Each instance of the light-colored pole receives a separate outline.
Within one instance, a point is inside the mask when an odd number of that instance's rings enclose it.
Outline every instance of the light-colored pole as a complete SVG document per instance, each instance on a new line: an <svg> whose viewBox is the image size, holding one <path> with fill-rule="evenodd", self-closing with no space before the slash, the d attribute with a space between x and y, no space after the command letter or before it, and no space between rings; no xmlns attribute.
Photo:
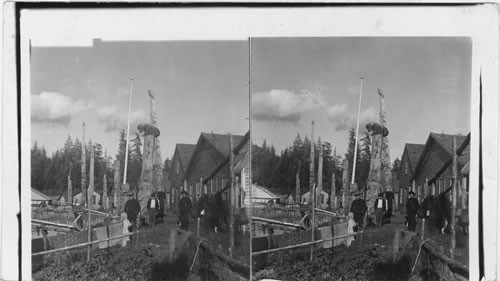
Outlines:
<svg viewBox="0 0 500 281"><path fill-rule="evenodd" d="M87 190L87 197L88 207L87 205L88 211L88 242L91 242L91 207L90 209L91 199L90 201L91 196L89 190ZM87 250L87 262L89 262L90 258L90 254L91 246L89 243Z"/></svg>
<svg viewBox="0 0 500 281"><path fill-rule="evenodd" d="M355 141L355 145L353 162L353 166L352 175L351 184L354 184L357 155L358 140L359 128L360 109L361 107L362 95L363 77L361 77L360 80L360 90L359 101L357 119L356 134Z"/></svg>
<svg viewBox="0 0 500 281"><path fill-rule="evenodd" d="M130 125L131 105L132 99L133 83L133 79L130 80L130 85L129 104L128 119L127 126L126 145L125 157L124 168L124 172L123 183L125 186L126 182L127 174L128 153L129 141Z"/></svg>
<svg viewBox="0 0 500 281"><path fill-rule="evenodd" d="M229 251L230 257L233 257L234 243L234 208L235 202L234 198L235 192L234 188L235 182L234 183L235 175L234 168L233 143L233 139L231 133L229 136L230 152L229 150L230 156L230 190L230 224L229 229L230 233L229 234L230 241Z"/></svg>
<svg viewBox="0 0 500 281"><path fill-rule="evenodd" d="M313 192L312 190L314 182L314 174L315 168L314 170L315 160L315 154L314 147L315 149L314 132L314 123L315 125L314 119L311 123L311 143L310 162L310 187L309 185L310 191L309 201L311 204L312 200Z"/></svg>
<svg viewBox="0 0 500 281"><path fill-rule="evenodd" d="M457 173L458 175L457 168L457 152L456 139L457 138L453 137L452 163L453 167L452 168L453 176L452 199L451 220L450 224L451 240L450 257L453 261L454 260L454 256L456 244L456 240L455 219L457 203L457 184L458 178Z"/></svg>
<svg viewBox="0 0 500 281"><path fill-rule="evenodd" d="M316 186L314 183L311 191L313 194L311 205L312 205L311 216L312 214L311 221L311 242L313 242L315 237L314 238L315 226L315 204L316 194L315 189L316 191ZM312 261L313 257L313 251L314 245L311 244L310 253L310 261Z"/></svg>

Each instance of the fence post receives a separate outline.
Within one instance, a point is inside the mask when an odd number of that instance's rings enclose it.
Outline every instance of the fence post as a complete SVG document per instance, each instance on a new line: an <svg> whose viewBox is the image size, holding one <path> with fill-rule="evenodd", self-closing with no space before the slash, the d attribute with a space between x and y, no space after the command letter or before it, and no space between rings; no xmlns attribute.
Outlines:
<svg viewBox="0 0 500 281"><path fill-rule="evenodd" d="M313 199L311 203L312 203L312 217L311 222L312 220L311 231L311 241L312 243L315 239L314 240L315 222L315 205L316 193L315 195L316 188L315 184L313 184L311 192L313 193L312 199ZM314 245L312 244L311 243L310 254L310 261L312 261L313 257L313 249Z"/></svg>
<svg viewBox="0 0 500 281"><path fill-rule="evenodd" d="M392 256L392 262L394 263L396 262L397 254L399 250L399 245L401 233L400 229L396 229L395 232L393 243Z"/></svg>
<svg viewBox="0 0 500 281"><path fill-rule="evenodd" d="M176 237L176 231L173 231L175 230L171 228L170 231L169 241L168 248L168 259L170 264L172 264L174 260L175 243Z"/></svg>

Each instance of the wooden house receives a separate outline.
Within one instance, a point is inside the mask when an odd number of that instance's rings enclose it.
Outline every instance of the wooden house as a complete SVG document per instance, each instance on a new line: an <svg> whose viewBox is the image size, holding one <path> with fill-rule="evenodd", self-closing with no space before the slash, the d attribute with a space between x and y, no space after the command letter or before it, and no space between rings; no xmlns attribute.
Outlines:
<svg viewBox="0 0 500 281"><path fill-rule="evenodd" d="M38 205L42 203L42 202L46 204L51 204L52 202L52 198L44 193L33 188L31 188L31 204Z"/></svg>
<svg viewBox="0 0 500 281"><path fill-rule="evenodd" d="M401 165L399 170L399 174L397 178L399 186L393 191L399 191L398 202L402 207L406 206L406 200L408 196L408 188L412 183L411 181L415 173L419 158L424 150L425 146L424 144L416 144L406 143L401 158Z"/></svg>
<svg viewBox="0 0 500 281"><path fill-rule="evenodd" d="M258 185L256 184L252 184L252 204L263 206L267 205L270 201L276 202L279 198L280 200L280 196L275 194L266 188Z"/></svg>
<svg viewBox="0 0 500 281"><path fill-rule="evenodd" d="M101 194L100 194L94 190L94 192L91 197L92 206L93 207L91 208L96 210L100 208L101 200ZM85 200L83 200L83 196L82 192L80 192L74 196L73 197L73 204L77 205L81 205Z"/></svg>
<svg viewBox="0 0 500 281"><path fill-rule="evenodd" d="M177 206L180 197L180 193L183 189L184 183L184 178L187 167L197 145L191 144L187 144L177 143L172 160L170 172L169 176L170 186L170 206Z"/></svg>
<svg viewBox="0 0 500 281"><path fill-rule="evenodd" d="M465 136L461 135L452 135L435 133L431 133L427 140L423 151L420 156L414 171L410 183L414 182L416 195L421 201L427 194L437 194L442 192L453 184L453 169L450 163L452 157L453 145L453 138L456 138L456 146L457 150L464 143L462 156L458 158L457 165L458 183L463 182L463 178L468 176L460 173L469 161L470 153L469 139Z"/></svg>
<svg viewBox="0 0 500 281"><path fill-rule="evenodd" d="M184 180L184 187L194 203L202 194L210 194L222 190L230 185L230 169L228 160L230 155L230 137L226 134L201 133L193 153L185 171ZM234 158L236 176L241 177L241 171L246 172L245 168L249 166L249 141L249 134L244 136L238 135L232 135L233 149L239 148L239 152ZM222 194L224 199L228 201L228 190ZM239 183L240 188L242 183Z"/></svg>

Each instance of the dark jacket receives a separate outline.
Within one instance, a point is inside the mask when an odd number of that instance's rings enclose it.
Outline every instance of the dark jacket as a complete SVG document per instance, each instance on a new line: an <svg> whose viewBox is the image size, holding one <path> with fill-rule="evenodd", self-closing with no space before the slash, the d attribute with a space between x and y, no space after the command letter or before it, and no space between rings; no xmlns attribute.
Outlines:
<svg viewBox="0 0 500 281"><path fill-rule="evenodd" d="M417 199L415 198L409 198L406 204L406 210L407 214L416 214L419 208L419 204Z"/></svg>
<svg viewBox="0 0 500 281"><path fill-rule="evenodd" d="M141 210L139 202L136 199L132 198L127 201L124 208L125 214L126 212L129 217L132 216L136 216L140 211Z"/></svg>
<svg viewBox="0 0 500 281"><path fill-rule="evenodd" d="M191 200L187 197L185 197L181 199L179 203L179 211L181 215L188 215L191 211L192 205Z"/></svg>
<svg viewBox="0 0 500 281"><path fill-rule="evenodd" d="M362 199L357 199L353 201L351 205L351 212L356 215L357 214L363 214L367 211L367 207L366 202Z"/></svg>

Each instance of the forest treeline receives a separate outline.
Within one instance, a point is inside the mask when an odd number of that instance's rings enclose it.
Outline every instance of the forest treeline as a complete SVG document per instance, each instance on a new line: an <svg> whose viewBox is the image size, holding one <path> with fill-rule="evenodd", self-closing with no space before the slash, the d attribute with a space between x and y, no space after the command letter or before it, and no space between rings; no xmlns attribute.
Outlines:
<svg viewBox="0 0 500 281"><path fill-rule="evenodd" d="M82 145L81 141L78 137L74 138L68 136L62 148L58 149L49 156L44 147L35 142L31 149L31 187L43 192L48 195L61 195L67 187L68 183L68 176L70 176L74 196L82 190ZM111 195L114 187L114 163L117 159L120 163L120 181L123 182L123 169L125 160L126 142L125 131L121 130L118 136L118 150L114 156L106 152L100 143L93 143L90 139L85 146L86 164L86 187L89 183L90 159L91 151L93 147L94 153L94 184L96 192L102 193L103 188L104 176L105 174L109 194ZM140 135L136 133L134 138L129 143L128 155L127 180L131 188L136 188L140 180L142 165L142 143ZM168 169L168 165L165 165L165 169ZM168 159L164 162L168 163Z"/></svg>
<svg viewBox="0 0 500 281"><path fill-rule="evenodd" d="M299 173L301 195L309 190L311 149L311 141L307 136L303 137L298 134L289 146L277 153L272 145L270 147L265 140L261 146L253 144L252 151L252 179L254 183L269 188L276 193L283 194L295 193L296 179L296 174ZM322 174L323 190L330 192L332 184L332 176L335 175L335 185L336 193L340 194L342 186L343 162L346 158L349 164L348 176L350 181L352 172L355 144L355 129L350 129L347 134L348 142L348 148L343 156L337 152L334 147L332 151L332 144L318 139L315 143L314 149L315 175L315 182L317 182L318 167L319 159L319 149L323 146L323 169ZM371 154L371 140L369 135L366 131L360 140L357 148L355 182L357 183L358 189L363 190L367 182L370 164ZM399 169L399 160L395 159L394 169Z"/></svg>

